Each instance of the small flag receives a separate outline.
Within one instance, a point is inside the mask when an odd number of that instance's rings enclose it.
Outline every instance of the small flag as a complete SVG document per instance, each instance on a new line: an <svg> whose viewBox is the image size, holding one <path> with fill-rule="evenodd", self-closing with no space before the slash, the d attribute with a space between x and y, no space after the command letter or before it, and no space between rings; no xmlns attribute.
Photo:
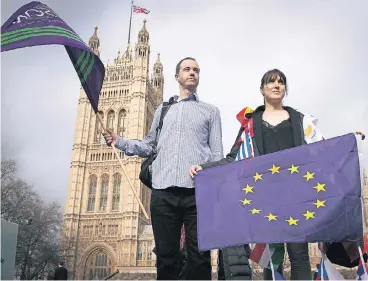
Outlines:
<svg viewBox="0 0 368 281"><path fill-rule="evenodd" d="M364 241L363 250L363 254L366 253L368 253L368 239L367 235L364 235Z"/></svg>
<svg viewBox="0 0 368 281"><path fill-rule="evenodd" d="M357 144L357 140L354 133L289 149L266 155L211 168L201 171L195 179L196 197L198 216L198 241L200 250L208 250L252 243L290 243L348 241L360 241L363 237L363 228L360 169Z"/></svg>
<svg viewBox="0 0 368 281"><path fill-rule="evenodd" d="M150 12L150 11L144 8L133 5L133 12L138 13L149 14Z"/></svg>
<svg viewBox="0 0 368 281"><path fill-rule="evenodd" d="M329 280L328 277L326 270L324 266L323 260L321 258L321 263L319 264L317 273L315 281L316 280ZM323 279L322 277L323 274Z"/></svg>
<svg viewBox="0 0 368 281"><path fill-rule="evenodd" d="M341 274L338 271L332 264L324 254L323 255L320 265L319 266L316 278L316 280L345 280ZM323 275L323 279L322 277Z"/></svg>
<svg viewBox="0 0 368 281"><path fill-rule="evenodd" d="M284 257L285 250L284 249L284 244L256 244L250 255L249 259L253 261L259 265L265 268L270 268L270 263L272 260L273 268L276 270L283 261Z"/></svg>
<svg viewBox="0 0 368 281"><path fill-rule="evenodd" d="M64 45L77 73L83 87L94 111L98 111L99 96L105 74L105 68L99 57L88 47L74 30L69 26L50 8L46 5L39 2L33 1L19 8L1 27L1 52L27 47L56 44L60 45Z"/></svg>
<svg viewBox="0 0 368 281"><path fill-rule="evenodd" d="M278 271L274 271L275 280L285 280L285 279Z"/></svg>
<svg viewBox="0 0 368 281"><path fill-rule="evenodd" d="M367 276L368 269L367 265L362 263L362 260L360 260L359 265L357 269L357 279L360 280L368 280L368 274ZM364 269L365 266L365 271Z"/></svg>

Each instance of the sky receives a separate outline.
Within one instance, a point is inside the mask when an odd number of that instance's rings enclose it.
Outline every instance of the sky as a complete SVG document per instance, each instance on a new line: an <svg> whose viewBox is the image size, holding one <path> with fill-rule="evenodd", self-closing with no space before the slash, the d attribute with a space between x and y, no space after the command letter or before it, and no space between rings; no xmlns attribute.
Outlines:
<svg viewBox="0 0 368 281"><path fill-rule="evenodd" d="M148 15L134 14L132 24L132 42L136 43L138 33L145 18L150 36L151 55L150 69L160 52L165 75L164 100L178 93L178 86L174 78L175 65L181 58L189 56L196 58L201 69L198 93L201 100L215 105L220 109L222 121L224 152L229 152L239 128L235 115L243 108L249 106L254 108L263 102L259 89L261 77L268 70L278 68L286 74L289 86L289 94L284 103L304 113L316 116L319 120L319 128L326 137L333 137L360 130L368 134L368 97L366 86L366 75L368 40L366 35L368 0L343 1L337 0L279 0L275 1L267 0L189 0L183 1L161 0L135 0L135 4L151 11ZM11 158L17 160L19 165L19 176L26 180L48 200L55 200L64 205L66 197L80 85L78 77L63 46L43 46L10 51L1 53L1 148L2 158ZM104 63L112 62L118 51L126 48L128 33L130 5L130 0L43 0L51 8L87 42L97 23L101 47L101 58ZM1 21L2 25L19 7L30 1L16 0L1 0ZM368 151L363 158L363 166L368 167ZM363 144L363 152L368 150L368 139Z"/></svg>

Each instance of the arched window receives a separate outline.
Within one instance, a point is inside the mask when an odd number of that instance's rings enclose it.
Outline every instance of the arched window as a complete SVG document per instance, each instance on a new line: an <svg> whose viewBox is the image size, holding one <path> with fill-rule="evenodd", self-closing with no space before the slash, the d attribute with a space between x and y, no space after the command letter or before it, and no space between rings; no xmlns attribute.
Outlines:
<svg viewBox="0 0 368 281"><path fill-rule="evenodd" d="M102 133L103 131L101 123L100 123L98 118L97 117L96 115L95 135L95 139L94 137L95 142L100 143L102 139ZM104 116L103 112L99 112L100 115L102 120L104 120Z"/></svg>
<svg viewBox="0 0 368 281"><path fill-rule="evenodd" d="M102 280L106 277L111 274L112 270L112 265L111 260L108 256L108 255L101 251L96 254L90 257L87 261L85 269L84 279L95 280Z"/></svg>
<svg viewBox="0 0 368 281"><path fill-rule="evenodd" d="M101 188L100 205L100 211L106 211L108 195L108 189L109 179L108 175L104 174L101 178Z"/></svg>
<svg viewBox="0 0 368 281"><path fill-rule="evenodd" d="M114 125L115 113L112 109L108 114L107 121L107 128L108 128L112 130L114 129Z"/></svg>
<svg viewBox="0 0 368 281"><path fill-rule="evenodd" d="M126 112L123 108L119 113L118 126L118 134L119 136L123 137L126 125Z"/></svg>
<svg viewBox="0 0 368 281"><path fill-rule="evenodd" d="M88 198L87 211L89 212L93 212L95 208L96 191L97 183L97 176L95 175L91 175L89 181L89 189Z"/></svg>
<svg viewBox="0 0 368 281"><path fill-rule="evenodd" d="M114 176L113 183L113 187L112 204L112 211L119 211L120 197L120 191L121 179L121 175L119 174L115 174Z"/></svg>

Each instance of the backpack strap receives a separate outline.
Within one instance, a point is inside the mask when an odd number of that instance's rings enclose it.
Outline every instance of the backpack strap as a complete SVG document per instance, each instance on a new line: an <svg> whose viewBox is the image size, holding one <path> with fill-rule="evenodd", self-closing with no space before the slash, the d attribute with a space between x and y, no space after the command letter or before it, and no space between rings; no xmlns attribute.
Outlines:
<svg viewBox="0 0 368 281"><path fill-rule="evenodd" d="M160 117L159 125L157 129L157 131L161 131L163 125L163 121L165 116L168 111L169 107L172 105L167 102L164 102L163 105Z"/></svg>
<svg viewBox="0 0 368 281"><path fill-rule="evenodd" d="M163 105L161 112L158 128L157 126L156 131L156 135L154 144L154 148L156 148L157 144L158 136L160 134L163 124L163 122L164 118L168 111L171 105L172 104L168 102L164 102Z"/></svg>

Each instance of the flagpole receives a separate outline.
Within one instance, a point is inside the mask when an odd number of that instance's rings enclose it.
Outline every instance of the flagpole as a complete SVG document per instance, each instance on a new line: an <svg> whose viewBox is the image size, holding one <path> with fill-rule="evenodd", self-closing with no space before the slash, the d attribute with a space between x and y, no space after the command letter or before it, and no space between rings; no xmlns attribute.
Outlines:
<svg viewBox="0 0 368 281"><path fill-rule="evenodd" d="M129 23L128 41L128 46L130 43L131 27L132 19L133 4L133 0L131 2L130 20Z"/></svg>
<svg viewBox="0 0 368 281"><path fill-rule="evenodd" d="M143 213L147 220L149 220L149 217L138 195L131 182L125 169L125 167L117 150L113 143L112 145L111 145L116 156L119 162L126 179L130 187L140 206ZM98 111L96 114L96 115L104 131L107 132L106 127Z"/></svg>

